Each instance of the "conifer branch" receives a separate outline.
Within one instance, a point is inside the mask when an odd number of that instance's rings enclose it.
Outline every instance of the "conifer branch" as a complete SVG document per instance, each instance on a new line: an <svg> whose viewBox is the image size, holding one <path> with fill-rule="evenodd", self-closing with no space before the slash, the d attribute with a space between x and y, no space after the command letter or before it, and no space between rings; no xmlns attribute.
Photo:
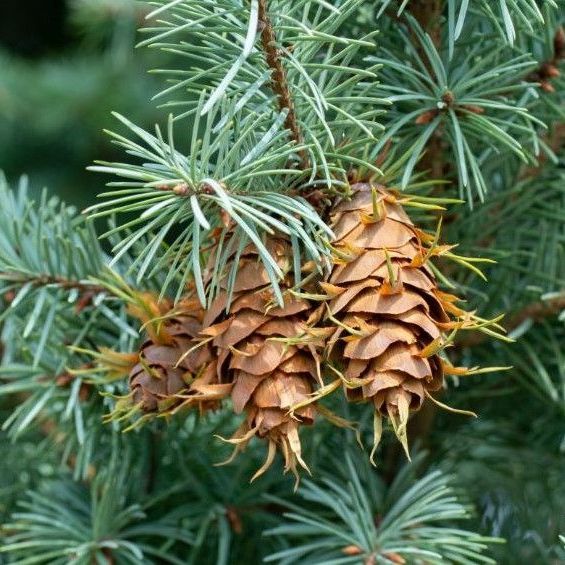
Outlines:
<svg viewBox="0 0 565 565"><path fill-rule="evenodd" d="M536 301L528 304L510 316L504 325L508 332L512 331L528 320L539 322L550 317L554 316L565 309L565 294L560 294L547 300ZM473 334L469 334L459 341L457 345L461 347L475 347L485 342L490 337L483 333L477 332Z"/></svg>
<svg viewBox="0 0 565 565"><path fill-rule="evenodd" d="M271 88L277 97L280 111L286 111L287 113L284 124L285 128L289 130L296 145L301 145L303 142L303 137L298 124L296 114L295 105L291 94L286 71L281 56L281 52L277 45L276 35L268 12L267 0L259 0L259 26L261 30L261 43L264 51L266 62L271 71ZM301 168L308 168L308 160L306 151L302 149L299 153L301 161Z"/></svg>
<svg viewBox="0 0 565 565"><path fill-rule="evenodd" d="M418 22L422 28L429 34L437 48L441 41L441 19L443 7L443 0L414 0L408 5L408 10Z"/></svg>
<svg viewBox="0 0 565 565"><path fill-rule="evenodd" d="M415 0L409 4L409 11L420 25L423 31L427 33L431 38L435 46L439 51L441 44L441 20L443 5L443 0ZM445 175L445 171L444 148L442 130L441 125L431 136L418 167L422 171L427 171L431 179L436 180L442 180ZM411 35L414 43L419 54L427 68L429 73L433 75L433 70L429 59L421 42L412 31ZM430 121L436 116L430 116Z"/></svg>
<svg viewBox="0 0 565 565"><path fill-rule="evenodd" d="M20 285L30 284L35 288L53 285L65 290L77 290L81 294L94 294L107 293L108 289L100 285L86 281L74 280L59 276L44 274L35 274L31 276L22 276L17 273L0 273L0 280L3 280Z"/></svg>
<svg viewBox="0 0 565 565"><path fill-rule="evenodd" d="M527 320L540 321L546 318L554 315L565 308L565 293L546 300L533 302L527 305L513 315L509 317L506 326L509 331L515 329Z"/></svg>

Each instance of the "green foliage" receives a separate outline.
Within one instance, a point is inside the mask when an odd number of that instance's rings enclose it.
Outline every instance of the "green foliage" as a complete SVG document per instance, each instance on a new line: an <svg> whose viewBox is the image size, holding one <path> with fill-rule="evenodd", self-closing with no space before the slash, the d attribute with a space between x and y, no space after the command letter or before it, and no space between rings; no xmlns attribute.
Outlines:
<svg viewBox="0 0 565 565"><path fill-rule="evenodd" d="M474 255L485 251L498 263L488 271L489 284L480 288L467 277L482 309L492 312L515 310L542 298L549 299L565 287L565 266L564 257L565 231L562 210L565 205L564 175L561 169L556 167L540 174L527 177L533 172L520 168L517 173L526 175L522 180L502 184L496 194L491 195L486 203L471 214L450 226L450 238L459 242L467 254ZM499 182L507 179L505 167L487 170L489 175L499 175ZM476 234L481 234L478 241Z"/></svg>
<svg viewBox="0 0 565 565"><path fill-rule="evenodd" d="M517 29L533 31L532 22L539 24L544 22L543 10L556 9L558 4L555 0L547 0L540 2L533 0L501 0L497 3L492 3L485 0L447 0L447 23L450 52L453 51L455 42L461 37L463 31L468 23L467 19L478 16L483 24L487 24L487 28L500 34L511 45L515 42L517 35ZM402 14L411 1L415 3L416 0L402 0L398 2L391 0L379 0L380 8L378 15L382 15L387 9L394 10L398 4L397 13L398 17ZM542 3L542 10L538 5Z"/></svg>
<svg viewBox="0 0 565 565"><path fill-rule="evenodd" d="M135 212L140 215L122 226L133 229L114 246L114 263L146 234L151 233L151 244L137 256L132 267L137 268L137 283L169 266L169 277L161 292L166 292L169 281L182 280L178 288L181 293L187 281L194 277L202 303L206 303L201 261L204 249L210 244L211 233L219 229L223 231L222 240L235 227L234 235L221 250L215 280L231 270L224 265L235 254L239 256L248 243L255 245L276 289L283 274L263 243L263 235L277 232L287 234L293 242L297 258L304 249L306 256L319 263L328 252L325 242L332 234L312 207L298 196L292 197L279 189L285 186L284 177L302 172L288 168L285 163L296 149L288 142L280 143L285 134L279 131L282 125L280 120L269 128L268 135L261 134L261 123L266 117L232 115L233 109L223 107L222 115L232 117L214 136L210 135L216 112L209 112L203 138L197 137L201 124L196 120L189 152L185 155L174 148L173 122L169 119L167 143L158 128L155 137L121 117L123 122L143 141L144 146L114 133L115 140L131 154L144 160L142 165L103 164L90 169L119 175L132 181L111 183L119 189L105 194L111 200L90 208L92 218L116 213ZM182 230L164 251L161 243L180 226ZM225 226L225 213L236 226ZM233 268L237 268L237 261L233 261Z"/></svg>
<svg viewBox="0 0 565 565"><path fill-rule="evenodd" d="M163 2L154 3L162 5L152 14L159 17L158 25L145 29L153 37L141 43L177 53L189 60L182 69L158 70L174 83L158 96L184 96L169 102L166 106L183 109L178 117L208 113L223 97L234 101L236 109L248 113L265 113L269 124L275 122L282 110L281 99L289 92L292 99L292 112L302 139L293 139L298 143L304 143L307 156L302 158L311 172L306 178L325 183L344 177L347 167L363 158L363 146L368 139L374 139L379 127L374 120L382 111L383 101L370 92L377 67L357 65L363 51L374 49L374 31L359 38L349 38L336 33L347 19L353 16L362 4L361 0L347 0L333 5L323 0L288 2L276 0L269 3L269 20L276 32L276 44L266 47L260 35L265 22L259 20L259 0L246 1L201 1ZM272 82L279 80L268 67L265 49L278 50L270 56L285 58L285 86ZM204 106L199 103L202 93L206 93ZM229 118L223 116L220 123Z"/></svg>
<svg viewBox="0 0 565 565"><path fill-rule="evenodd" d="M411 147L412 158L405 167L402 182L403 188L408 184L420 154L433 135L441 131L449 146L451 158L456 165L460 197L472 202L474 191L482 201L488 188L481 169L483 161L493 152L512 152L526 163L532 158L526 147L536 145L536 126L544 125L527 111L526 104L532 95L526 82L516 81L516 77L533 69L535 62L526 56L511 57L505 50L494 50L489 42L479 43L469 52L465 51L450 61L437 51L430 37L423 32L415 20L408 18L411 32L399 30L398 50L383 49L383 57L370 57L372 61L383 64L381 92L395 105L387 116L387 131L373 150L378 154L392 137L399 136L405 148ZM410 41L409 32L417 36L415 44Z"/></svg>
<svg viewBox="0 0 565 565"><path fill-rule="evenodd" d="M281 499L271 499L289 510L285 515L287 523L270 530L269 535L281 536L292 543L289 547L270 556L267 560L283 564L292 563L318 564L372 562L379 563L402 562L416 562L421 559L429 563L496 563L482 554L491 540L455 527L452 523L469 518L468 509L458 501L447 477L435 470L417 481L414 476L416 462L399 473L388 489L365 459L347 459L339 468L334 467L317 483L306 481L299 491L300 504L293 504Z"/></svg>
<svg viewBox="0 0 565 565"><path fill-rule="evenodd" d="M86 182L69 182L66 169L78 169L98 151L99 160L92 170L115 176L102 202L88 208L94 222L45 193L28 191L25 179L13 190L0 178L0 390L3 456L0 460L1 556L11 563L257 563L264 559L278 563L537 563L550 565L565 560L563 508L565 381L563 312L565 220L563 143L565 39L558 37L565 18L564 3L556 0L449 0L427 3L416 0L227 0L91 1L69 1L72 24L83 39L80 49L66 60L25 63L3 54L0 81L0 152L10 172L28 165L34 177L62 179L73 199ZM432 453L404 466L386 436L378 452L376 470L358 450L352 434L319 423L304 435L304 449L311 452L313 476L292 495L292 480L273 471L249 485L247 480L264 460L264 444L255 439L240 458L224 467L214 467L227 456L228 447L211 436L228 436L240 420L229 407L204 419L195 414L154 421L125 435L101 419L129 389L125 378L114 382L92 371L92 354L105 347L127 353L139 347L140 327L127 313L127 293L148 291L175 300L193 283L203 303L213 299L222 284L233 285L239 256L250 243L257 248L276 292L283 273L270 255L266 241L272 233L285 233L293 244L295 285L303 285L299 265L311 259L322 275L329 261L331 233L324 203L348 195L350 181L362 179L451 203L456 195L473 205L447 209L442 228L447 240L459 244L463 254L497 259L487 271L489 285L448 264L443 282L456 281L481 317L506 311L512 344L454 341L448 355L457 366L514 365L507 376L450 378L441 400L456 408L474 408L482 418L473 422L436 413L432 433L425 414L410 421L410 433ZM162 116L144 102L157 90L157 81L141 77L147 65L167 84L154 98L172 114L162 127L146 128ZM111 107L126 114L110 148L100 141L98 131ZM437 224L437 207L425 200L409 211L422 227ZM345 403L344 413L359 413L361 439L370 437L370 410ZM138 55L133 52L134 30L147 17ZM218 251L213 265L208 259L212 243Z"/></svg>
<svg viewBox="0 0 565 565"><path fill-rule="evenodd" d="M457 485L464 486L466 492L476 500L481 522L481 530L506 539L506 545L492 546L492 555L500 565L510 565L517 562L552 564L562 552L558 536L565 526L562 509L565 499L562 477L562 471L565 460L562 447L558 444L562 441L562 431L555 427L556 418L550 414L541 414L545 403L532 400L517 389L513 393L495 397L499 415L504 409L504 419L491 410L483 418L451 432L450 437L445 437L441 454L442 466L456 477ZM520 430L520 420L531 423ZM483 391L483 398L488 398L489 391Z"/></svg>
<svg viewBox="0 0 565 565"><path fill-rule="evenodd" d="M0 314L2 341L5 345L0 373L0 398L20 395L21 400L3 420L2 429L8 431L11 438L19 437L33 425L41 422L48 427L57 424L58 441L64 441L66 457L74 456L77 460L77 474L84 475L100 438L99 422L108 404L98 392L114 392L116 386L104 384L99 391L89 375L83 371L92 360L83 350L109 347L128 351L139 334L129 324L124 303L112 295L92 278L106 276L108 258L98 243L92 224L76 214L74 208L65 206L55 197L48 197L45 191L37 203L28 197L27 182L23 178L18 189L11 192L2 177L0 181L0 198L3 204L0 214L0 295L10 298Z"/></svg>
<svg viewBox="0 0 565 565"><path fill-rule="evenodd" d="M0 238L0 292L5 293L15 292L11 302L12 309L34 305L26 333L32 331L41 317L47 297L55 291L56 296L51 305L53 312L63 300L73 303L79 299L82 284L89 288L88 277L101 274L105 261L105 256L99 244L92 224L77 216L75 209L62 204L57 197L49 197L45 190L37 204L28 198L27 181L22 179L18 190L13 192L8 188L5 179L0 177L0 198L3 204L0 214L1 233ZM50 319L53 315L50 309L45 316ZM97 289L93 286L93 293L98 294ZM46 334L52 329L47 325Z"/></svg>
<svg viewBox="0 0 565 565"><path fill-rule="evenodd" d="M269 14L278 33L276 46L259 39L259 9L258 1L254 0L249 8L243 3L234 7L231 2L173 2L159 8L149 16L167 15L172 19L160 21L160 27L148 28L153 35L146 43L190 58L194 64L187 69L164 71L168 75L181 77L161 94L187 92L186 99L171 104L189 107L176 117L192 116L190 141L187 155L175 149L172 117L168 123L166 140L157 127L156 137L121 118L144 145L113 133L115 141L131 154L144 160L144 165L105 163L91 169L114 174L131 180L115 185L123 189L109 192L110 201L92 208L96 216L117 212L141 212L140 217L126 224L134 230L120 242L116 257L152 229L155 242L139 260L138 281L152 264L154 272L172 264L171 279L177 274L183 282L193 275L201 302L207 301L200 263L212 229L225 225L226 214L235 225L238 249L228 246L220 254L212 279L233 278L225 267L228 257L238 256L249 241L256 246L279 298L278 281L283 275L264 245L261 237L276 230L290 236L295 252L295 263L302 254L320 264L328 251L326 241L332 233L308 204L299 198L301 187L321 184L336 187L346 182L346 169L353 164L378 172L378 168L365 158L367 140L374 139L381 101L368 93L377 67L358 68L351 63L362 49L373 48L372 34L358 40L332 35L360 4L359 0L349 0L337 9L326 4L298 2L279 10L271 4ZM288 64L278 87L266 60L284 55ZM178 223L184 228L164 254L158 256L159 245ZM292 105L283 101L291 94ZM203 72L211 61L217 64Z"/></svg>
<svg viewBox="0 0 565 565"><path fill-rule="evenodd" d="M57 458L51 441L38 432L26 434L18 439L17 445L12 442L5 432L0 432L0 442L3 447L3 456L1 461L0 484L0 523L3 524L7 522L17 503L25 494L28 490L35 487L40 480L52 480L54 474L58 471ZM2 401L2 417L4 418L8 411Z"/></svg>
<svg viewBox="0 0 565 565"><path fill-rule="evenodd" d="M562 344L565 337L565 326L559 322L553 327L547 323L522 336L520 350L516 352L511 351L510 358L515 368L513 375L525 389L530 391L548 406L553 406L558 412L565 413L565 361Z"/></svg>
<svg viewBox="0 0 565 565"><path fill-rule="evenodd" d="M66 563L71 562L79 564L106 563L110 554L116 563L186 563L176 557L173 548L192 543L193 539L180 524L180 517L163 514L153 517L148 516L154 507L162 502L162 496L154 499L149 498L140 503L137 495L133 503L127 493L132 487L133 470L124 460L119 464L115 456L112 464L98 471L89 488L68 479L46 483L40 491L31 492L20 504L21 510L13 515L13 522L5 524L4 528L8 533L0 551L11 555L14 563Z"/></svg>

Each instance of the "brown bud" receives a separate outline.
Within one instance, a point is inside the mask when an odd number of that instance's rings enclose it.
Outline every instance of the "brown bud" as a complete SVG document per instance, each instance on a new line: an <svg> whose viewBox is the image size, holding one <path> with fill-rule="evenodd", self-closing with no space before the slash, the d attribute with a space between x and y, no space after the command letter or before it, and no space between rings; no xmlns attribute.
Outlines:
<svg viewBox="0 0 565 565"><path fill-rule="evenodd" d="M306 198L311 205L316 209L321 207L325 202L327 198L323 191L319 190L314 190L308 194Z"/></svg>
<svg viewBox="0 0 565 565"><path fill-rule="evenodd" d="M359 175L359 171L355 168L353 168L348 171L347 176L348 181L350 184L354 184L358 181Z"/></svg>
<svg viewBox="0 0 565 565"><path fill-rule="evenodd" d="M540 84L541 89L548 93L554 93L555 91L555 89L552 84L548 81L542 81Z"/></svg>
<svg viewBox="0 0 565 565"><path fill-rule="evenodd" d="M243 530L243 526L241 518L236 508L232 506L228 506L226 509L226 516L230 525L231 529L237 534L241 534Z"/></svg>
<svg viewBox="0 0 565 565"><path fill-rule="evenodd" d="M108 565L113 565L115 562L112 551L110 548L103 548L102 551Z"/></svg>
<svg viewBox="0 0 565 565"><path fill-rule="evenodd" d="M418 125L423 125L428 124L438 115L438 111L436 110L429 110L421 114L416 118L415 123Z"/></svg>
<svg viewBox="0 0 565 565"><path fill-rule="evenodd" d="M406 561L402 556L397 553L389 552L391 553L384 553L383 556L384 557L393 563L401 565L405 565Z"/></svg>
<svg viewBox="0 0 565 565"><path fill-rule="evenodd" d="M87 291L82 293L79 298L75 304L75 312L78 314L82 312L86 308L91 305L92 301L96 295L96 292L92 291Z"/></svg>
<svg viewBox="0 0 565 565"><path fill-rule="evenodd" d="M546 62L542 64L538 72L539 77L543 80L544 79L557 78L560 74L558 69L554 64Z"/></svg>
<svg viewBox="0 0 565 565"><path fill-rule="evenodd" d="M363 550L357 546L353 545L349 545L343 548L342 548L341 552L345 555L352 556L359 555L363 553Z"/></svg>
<svg viewBox="0 0 565 565"><path fill-rule="evenodd" d="M56 377L55 381L56 385L63 388L69 386L69 385L72 381L74 378L74 376L67 372Z"/></svg>
<svg viewBox="0 0 565 565"><path fill-rule="evenodd" d="M455 101L455 97L453 93L452 92L448 90L442 96L442 100L447 106L451 106L454 102Z"/></svg>
<svg viewBox="0 0 565 565"><path fill-rule="evenodd" d="M16 295L14 291L9 291L5 293L4 296L5 301L9 304L15 299Z"/></svg>
<svg viewBox="0 0 565 565"><path fill-rule="evenodd" d="M188 195L189 191L189 186L185 183L181 183L175 186L174 186L172 190L176 195L180 196L184 196Z"/></svg>
<svg viewBox="0 0 565 565"><path fill-rule="evenodd" d="M229 213L225 210L220 211L220 218L223 226L227 229L230 227L231 223L231 217Z"/></svg>
<svg viewBox="0 0 565 565"><path fill-rule="evenodd" d="M461 105L460 108L476 114L484 114L485 110L481 107L476 105Z"/></svg>
<svg viewBox="0 0 565 565"><path fill-rule="evenodd" d="M86 402L89 398L92 390L92 386L91 385L86 383L82 383L79 390L79 400L82 402Z"/></svg>

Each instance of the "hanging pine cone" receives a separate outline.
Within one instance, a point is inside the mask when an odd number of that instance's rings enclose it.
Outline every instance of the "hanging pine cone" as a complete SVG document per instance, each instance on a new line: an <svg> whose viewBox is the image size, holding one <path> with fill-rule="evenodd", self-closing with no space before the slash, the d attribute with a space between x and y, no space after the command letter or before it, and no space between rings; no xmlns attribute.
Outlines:
<svg viewBox="0 0 565 565"><path fill-rule="evenodd" d="M217 407L217 398L212 392L215 383L215 369L210 349L206 344L201 344L195 340L202 328L202 309L196 300L189 300L181 303L171 312L158 330L141 346L138 362L129 373L129 382L133 403L145 413L172 411L172 409L197 403L202 411Z"/></svg>
<svg viewBox="0 0 565 565"><path fill-rule="evenodd" d="M336 238L334 242L336 262L328 282L322 286L332 298L329 304L329 319L334 323L335 331L328 348L328 355L341 370L349 400L370 401L375 408L375 447L380 437L383 415L389 418L398 437L407 451L406 426L410 411L418 410L426 398L443 386L444 370L453 370L438 354L444 345L444 331L474 324L469 314L455 306L456 297L441 292L427 261L430 256L449 252L449 246L437 246L431 237L415 227L393 193L367 184L353 185L354 194L351 200L342 202L335 207L332 218L332 225ZM453 322L448 314L459 318Z"/></svg>
<svg viewBox="0 0 565 565"><path fill-rule="evenodd" d="M151 294L136 294L129 312L143 322L148 337L138 352L125 354L106 350L100 353L98 367L107 373L111 380L128 375L130 393L119 400L113 413L108 416L107 420L143 413L142 419L136 421L134 426L156 415L170 415L183 408L196 407L202 412L216 408L229 391L230 387L218 384L215 361L212 357L210 346L199 339L204 311L197 299L185 298L175 308L168 300L158 302Z"/></svg>
<svg viewBox="0 0 565 565"><path fill-rule="evenodd" d="M277 448L281 449L285 462L285 471L297 472L297 464L307 469L302 457L298 432L301 425L313 424L316 411L315 405L310 405L297 409L292 416L288 413L291 408L308 399L319 377L319 364L316 347L320 345L319 334L310 329L315 315L310 303L287 292L292 285L290 274L282 283L284 306L277 305L266 270L258 258L255 248L250 247L241 255L229 314L225 312L229 295L223 290L205 315L203 335L207 336L217 362L217 373L222 382L232 383L231 396L235 413L245 413L245 421L229 441L237 446L232 458L255 436L268 440L268 453L266 461L254 478L264 472L273 461ZM266 246L283 272L290 273L292 263L292 248L286 240L272 238Z"/></svg>
<svg viewBox="0 0 565 565"><path fill-rule="evenodd" d="M197 315L188 311L167 320L160 331L158 339L149 338L141 347L138 363L134 366L129 375L129 384L133 397L133 403L144 412L163 412L179 404L181 400L178 395L195 383L195 377L211 363L210 351L205 347L194 348L194 340L201 328L201 320ZM206 376L200 376L199 380L210 381Z"/></svg>

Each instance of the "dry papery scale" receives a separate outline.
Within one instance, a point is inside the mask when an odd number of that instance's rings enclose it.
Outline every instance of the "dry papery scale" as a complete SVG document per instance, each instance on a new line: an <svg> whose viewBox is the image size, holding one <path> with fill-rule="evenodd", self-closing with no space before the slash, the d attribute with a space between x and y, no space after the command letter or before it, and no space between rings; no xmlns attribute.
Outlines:
<svg viewBox="0 0 565 565"><path fill-rule="evenodd" d="M342 387L349 401L371 403L374 410L374 443L371 461L382 434L383 418L389 418L395 433L408 454L406 428L410 412L420 409L427 398L445 408L449 408L432 396L444 386L444 375L471 375L495 369L453 367L444 352L459 330L481 329L497 336L499 319L484 320L458 306L459 298L439 289L431 259L441 255L472 267L477 259L463 258L453 253L453 246L438 244L439 228L433 235L413 226L404 206L429 206L412 197L368 183L352 184L351 198L339 201L328 214L335 236L332 246L333 268L325 280L320 280L315 268L308 264L302 266L304 278L299 288L295 284L291 244L282 236L270 238L265 244L284 275L280 285L284 303L278 304L267 272L254 246L250 245L239 255L237 273L231 295L223 285L207 311L190 294L176 305L148 294L137 294L130 312L142 321L147 338L138 353L124 355L106 351L103 363L118 375L129 375L130 395L119 400L117 409L108 418L127 419L138 413L143 414L131 427L155 416L171 416L185 408L198 408L201 413L218 408L223 399L231 398L234 413L245 415L242 424L228 441L236 446L230 461L255 437L264 438L269 445L266 460L254 478L268 470L278 449L282 452L286 470L296 474L299 466L309 470L302 457L299 429L303 425L311 425L318 414L341 426L351 425L319 403L320 399ZM208 262L216 261L212 250Z"/></svg>

